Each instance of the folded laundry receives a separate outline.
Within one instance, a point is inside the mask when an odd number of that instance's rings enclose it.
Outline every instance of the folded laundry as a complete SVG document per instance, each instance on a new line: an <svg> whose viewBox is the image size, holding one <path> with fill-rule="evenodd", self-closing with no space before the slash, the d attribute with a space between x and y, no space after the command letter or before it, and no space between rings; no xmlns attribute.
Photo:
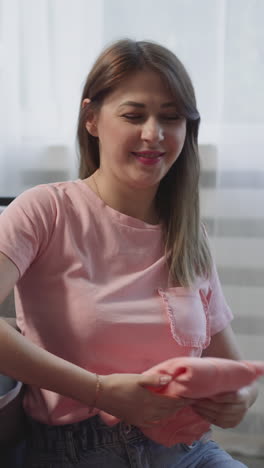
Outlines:
<svg viewBox="0 0 264 468"><path fill-rule="evenodd" d="M209 398L221 393L236 391L245 386L250 384L259 377L264 375L264 362L258 361L238 361L216 358L179 357L164 361L142 373L145 374L156 374L170 375L174 378L168 385L157 388L149 387L149 390L155 392L168 396L178 398L182 397L194 399ZM151 428L140 428L145 435L154 441L163 445L169 447L177 443L182 443L191 444L196 440L200 439L210 428L210 424L202 418L189 406L181 409L171 417L163 420ZM109 425L114 425L118 423L119 419L101 410L100 415L103 421Z"/></svg>

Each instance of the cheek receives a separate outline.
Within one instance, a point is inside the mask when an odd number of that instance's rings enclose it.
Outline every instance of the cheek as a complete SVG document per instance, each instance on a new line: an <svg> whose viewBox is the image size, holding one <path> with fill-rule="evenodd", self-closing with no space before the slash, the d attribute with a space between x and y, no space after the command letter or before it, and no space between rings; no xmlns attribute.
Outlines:
<svg viewBox="0 0 264 468"><path fill-rule="evenodd" d="M129 129L121 125L119 125L115 122L109 122L103 126L99 126L99 132L102 138L99 137L101 143L101 147L105 147L106 150L111 147L117 150L123 148L127 148L133 150L135 140L138 138L138 133L135 128Z"/></svg>
<svg viewBox="0 0 264 468"><path fill-rule="evenodd" d="M178 130L170 135L168 135L168 144L173 152L177 152L177 153L181 152L182 149L184 145L186 135L186 131L184 129L182 130Z"/></svg>

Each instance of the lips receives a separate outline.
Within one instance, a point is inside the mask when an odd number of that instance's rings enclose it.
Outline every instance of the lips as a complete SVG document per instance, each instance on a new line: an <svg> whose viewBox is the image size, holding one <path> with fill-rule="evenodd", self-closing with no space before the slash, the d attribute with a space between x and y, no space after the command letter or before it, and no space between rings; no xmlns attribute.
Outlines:
<svg viewBox="0 0 264 468"><path fill-rule="evenodd" d="M154 151L141 151L139 152L132 152L132 154L136 159L137 161L145 166L153 166L159 163L165 154L164 152Z"/></svg>
<svg viewBox="0 0 264 468"><path fill-rule="evenodd" d="M166 152L152 151L143 151L139 152L132 152L133 155L139 157L143 158L147 158L151 159L158 158L162 157L165 153Z"/></svg>

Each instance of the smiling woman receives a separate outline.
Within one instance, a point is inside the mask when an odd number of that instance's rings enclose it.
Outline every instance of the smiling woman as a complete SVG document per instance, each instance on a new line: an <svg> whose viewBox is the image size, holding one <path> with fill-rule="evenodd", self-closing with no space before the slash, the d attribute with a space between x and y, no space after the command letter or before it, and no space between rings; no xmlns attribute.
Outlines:
<svg viewBox="0 0 264 468"><path fill-rule="evenodd" d="M172 398L162 391L176 376L144 371L175 357L198 360L205 355L237 360L241 357L230 325L232 314L225 301L200 217L199 204L199 158L197 142L200 119L190 78L178 58L163 46L145 41L120 40L102 52L88 76L81 100L78 127L78 140L80 151L80 176L78 180L41 185L22 193L0 216L0 301L4 300L15 284L17 322L22 335L0 320L0 372L26 384L24 406L29 422L29 430L26 437L24 466L29 468L53 466L125 468L133 465L139 468L169 466L175 468L187 466L243 467L211 441L207 430L211 423L224 427L235 426L256 398L255 386L251 385L212 399ZM195 412L204 423L199 431L190 423L180 437L169 446L146 435L144 428L162 427L163 422L177 417L180 410L184 421L188 414ZM105 412L121 421L116 426L108 427L99 415Z"/></svg>
<svg viewBox="0 0 264 468"><path fill-rule="evenodd" d="M79 119L78 134L80 153L80 176L91 188L96 187L95 180L101 196L106 203L119 211L151 223L162 223L165 228L165 241L167 256L170 263L170 272L173 280L181 284L188 285L194 282L197 276L209 274L211 265L211 257L204 231L200 223L198 185L200 171L197 140L200 118L191 81L183 65L172 52L158 44L142 41L138 42L123 40L103 52L88 75L83 93ZM150 160L146 158L146 151L154 156L156 151L159 155L157 159Z"/></svg>

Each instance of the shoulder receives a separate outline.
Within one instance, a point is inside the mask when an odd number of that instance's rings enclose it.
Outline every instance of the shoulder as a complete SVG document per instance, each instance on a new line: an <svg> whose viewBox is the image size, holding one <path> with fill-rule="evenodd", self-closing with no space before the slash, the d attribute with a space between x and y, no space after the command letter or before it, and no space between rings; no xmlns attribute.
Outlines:
<svg viewBox="0 0 264 468"><path fill-rule="evenodd" d="M79 193L78 184L73 181L38 185L25 191L15 198L15 200L5 209L1 215L0 220L2 230L8 233L22 232L26 233L31 232L35 234L36 239L50 236L56 226L65 224L68 213L75 210L71 209L71 205L78 206Z"/></svg>
<svg viewBox="0 0 264 468"><path fill-rule="evenodd" d="M24 213L29 215L35 213L43 213L47 212L50 216L56 213L60 206L72 197L73 198L77 196L76 192L78 192L75 181L69 181L67 182L60 182L38 185L27 190L20 194L7 208L4 212L7 216L11 211L20 210L24 211Z"/></svg>
<svg viewBox="0 0 264 468"><path fill-rule="evenodd" d="M34 201L40 203L49 201L62 199L76 192L76 181L67 181L63 182L58 182L38 185L27 190L20 194L17 198L17 200L30 201Z"/></svg>

